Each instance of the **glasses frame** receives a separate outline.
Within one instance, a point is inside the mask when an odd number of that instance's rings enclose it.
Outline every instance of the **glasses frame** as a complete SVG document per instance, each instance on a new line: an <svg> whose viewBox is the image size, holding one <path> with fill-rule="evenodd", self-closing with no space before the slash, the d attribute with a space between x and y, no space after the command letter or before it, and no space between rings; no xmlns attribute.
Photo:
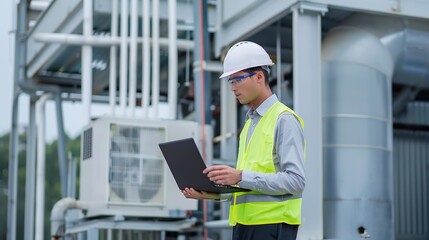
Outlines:
<svg viewBox="0 0 429 240"><path fill-rule="evenodd" d="M245 79L249 77L255 76L256 72L251 72L253 73L249 73L244 75L238 76L231 78L230 78L227 80L229 84L229 85L233 85L234 83L239 84Z"/></svg>

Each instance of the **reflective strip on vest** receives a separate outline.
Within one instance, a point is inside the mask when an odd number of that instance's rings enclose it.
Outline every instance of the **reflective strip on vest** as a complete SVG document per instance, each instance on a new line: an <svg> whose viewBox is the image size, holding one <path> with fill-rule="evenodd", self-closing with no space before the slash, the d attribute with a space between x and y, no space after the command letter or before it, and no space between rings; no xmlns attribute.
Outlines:
<svg viewBox="0 0 429 240"><path fill-rule="evenodd" d="M236 197L236 204L248 203L253 202L280 202L288 200L302 198L302 194L292 195L293 194L288 194L275 196L271 195L259 194L245 194Z"/></svg>

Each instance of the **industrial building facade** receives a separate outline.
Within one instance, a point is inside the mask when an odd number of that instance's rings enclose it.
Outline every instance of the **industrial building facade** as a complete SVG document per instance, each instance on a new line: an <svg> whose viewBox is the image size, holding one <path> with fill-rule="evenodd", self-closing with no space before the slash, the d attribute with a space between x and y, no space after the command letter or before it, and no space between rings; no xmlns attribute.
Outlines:
<svg viewBox="0 0 429 240"><path fill-rule="evenodd" d="M240 40L252 40L264 47L275 64L272 68L270 86L281 101L296 111L305 121L307 183L303 196L302 223L298 239L380 239L417 240L429 238L429 2L421 0L408 1L390 0L335 1L331 0L249 0L243 1L213 0L77 0L23 1L17 4L16 67L16 100L22 92L32 95L30 127L27 138L27 162L36 162L36 125L35 120L36 102L54 98L56 104L59 132L63 132L62 101L81 101L84 115L81 145L81 186L79 200L70 197L67 163L63 136L59 136L60 163L64 198L53 208L51 236L90 239L122 239L122 235L132 239L170 239L166 232L176 232L177 239L202 239L206 230L212 239L230 239L231 230L226 224L228 204L208 202L200 205L181 196L155 143L190 136L195 138L209 165L220 163L234 166L237 155L237 137L245 119L246 106L239 106L224 79L218 80L226 50ZM12 128L9 174L8 240L16 239L16 129ZM26 205L26 240L44 238L38 227L34 204ZM108 116L93 120L90 107L95 102L110 106ZM26 202L35 201L36 187L26 187ZM203 215L192 221L186 218L186 210L201 211ZM28 183L37 173L27 169ZM205 222L202 228L195 227L195 222ZM159 218L176 220L159 223ZM15 100L13 123L17 117ZM84 213L70 209L85 209ZM145 235L146 231L160 234Z"/></svg>

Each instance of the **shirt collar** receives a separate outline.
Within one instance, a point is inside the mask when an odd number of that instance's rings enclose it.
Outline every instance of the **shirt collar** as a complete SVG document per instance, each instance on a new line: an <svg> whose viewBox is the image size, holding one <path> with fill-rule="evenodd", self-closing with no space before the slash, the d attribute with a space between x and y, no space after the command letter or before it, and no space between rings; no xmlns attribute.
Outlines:
<svg viewBox="0 0 429 240"><path fill-rule="evenodd" d="M278 103L278 99L276 95L274 94L273 94L265 100L256 110L250 109L249 110L247 115L252 119L255 113L255 112L262 117L277 101Z"/></svg>

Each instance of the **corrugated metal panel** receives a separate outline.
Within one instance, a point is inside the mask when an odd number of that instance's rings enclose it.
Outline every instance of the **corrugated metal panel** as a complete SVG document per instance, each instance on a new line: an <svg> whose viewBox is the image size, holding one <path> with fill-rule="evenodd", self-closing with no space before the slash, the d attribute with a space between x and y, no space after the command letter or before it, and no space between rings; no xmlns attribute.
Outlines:
<svg viewBox="0 0 429 240"><path fill-rule="evenodd" d="M425 240L429 239L429 132L394 130L394 147L393 151L394 157L394 184L395 188L394 195L395 229L395 235L397 240ZM407 112L396 119L395 122L414 124L429 124L429 104L421 102L408 103Z"/></svg>
<svg viewBox="0 0 429 240"><path fill-rule="evenodd" d="M397 117L394 120L395 123L403 123L416 124L429 125L429 103L427 102L411 102L407 104L407 106L406 111L405 111Z"/></svg>

